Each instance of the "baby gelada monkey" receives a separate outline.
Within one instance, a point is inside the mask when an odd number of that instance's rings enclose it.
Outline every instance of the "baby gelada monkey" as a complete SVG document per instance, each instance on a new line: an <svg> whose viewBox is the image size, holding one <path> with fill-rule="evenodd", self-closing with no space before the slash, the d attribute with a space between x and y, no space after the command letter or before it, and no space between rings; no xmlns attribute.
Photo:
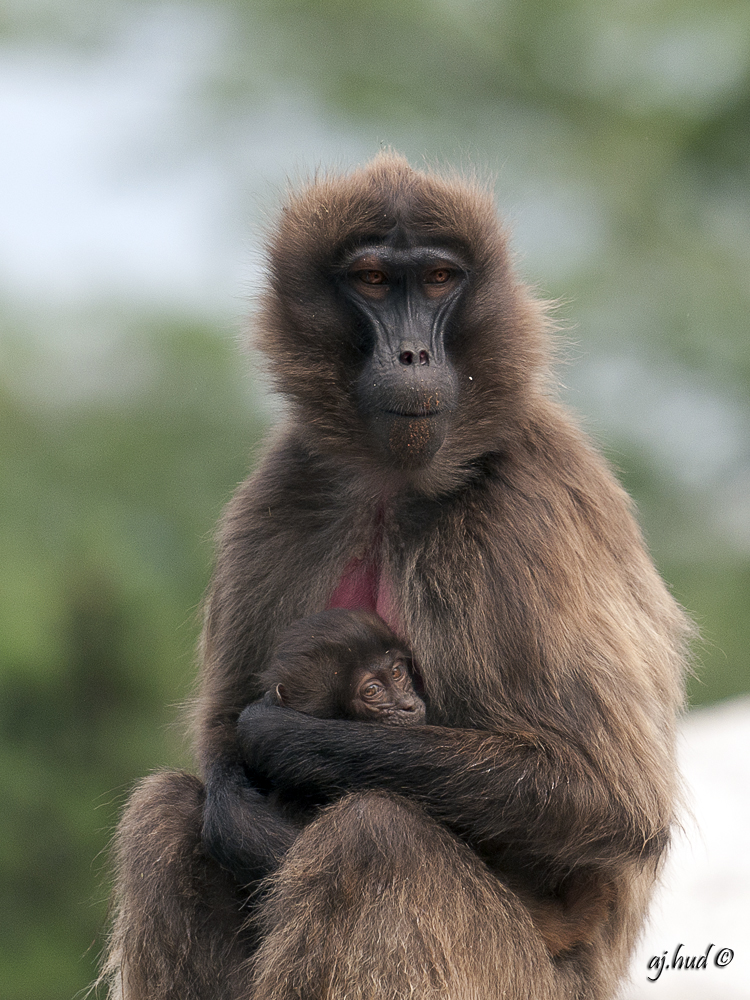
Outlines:
<svg viewBox="0 0 750 1000"><path fill-rule="evenodd" d="M268 688L265 701L321 718L368 720L395 726L420 725L426 722L426 703L415 690L411 654L377 614L359 610L331 609L294 622L282 635L272 661L261 677ZM584 872L569 881L563 897L539 898L520 889L515 889L528 909L550 952L556 956L589 942L606 917L613 900L612 888L605 881ZM272 793L275 807L294 820L308 822L315 813L282 794Z"/></svg>
<svg viewBox="0 0 750 1000"><path fill-rule="evenodd" d="M425 702L415 690L410 652L377 614L360 610L330 609L293 623L281 636L271 662L262 675L262 681L268 688L267 701L321 718L372 721L394 726L424 725L426 717Z"/></svg>

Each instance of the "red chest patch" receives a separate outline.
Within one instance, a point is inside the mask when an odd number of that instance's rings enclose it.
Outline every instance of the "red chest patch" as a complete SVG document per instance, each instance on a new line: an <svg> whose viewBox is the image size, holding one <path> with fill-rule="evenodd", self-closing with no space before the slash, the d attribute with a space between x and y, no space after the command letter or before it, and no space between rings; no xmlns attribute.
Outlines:
<svg viewBox="0 0 750 1000"><path fill-rule="evenodd" d="M395 599L392 586L386 575L381 572L380 565L372 558L360 559L354 558L347 565L338 584L328 601L327 608L362 609L377 613L397 635L404 636L403 624Z"/></svg>

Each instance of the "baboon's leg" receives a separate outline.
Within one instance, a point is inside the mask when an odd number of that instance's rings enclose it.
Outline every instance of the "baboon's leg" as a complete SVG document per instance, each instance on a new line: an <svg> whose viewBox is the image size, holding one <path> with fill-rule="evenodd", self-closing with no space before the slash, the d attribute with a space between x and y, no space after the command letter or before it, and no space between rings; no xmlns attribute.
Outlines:
<svg viewBox="0 0 750 1000"><path fill-rule="evenodd" d="M252 1000L399 1000L406 997L451 1000L481 1000L525 998L536 1000L575 995L576 966L554 964L525 907L478 861L472 852L410 802L384 793L353 794L329 808L299 836L274 881L274 890L264 905L261 920L267 935L254 960L256 979Z"/></svg>
<svg viewBox="0 0 750 1000"><path fill-rule="evenodd" d="M200 835L205 788L198 778L182 772L165 772L146 778L132 794L115 838L116 875L115 916L109 952L101 979L109 983L110 997L126 1000L237 1000L249 997L246 962L253 948L249 932L243 930L242 897L227 874L203 852Z"/></svg>

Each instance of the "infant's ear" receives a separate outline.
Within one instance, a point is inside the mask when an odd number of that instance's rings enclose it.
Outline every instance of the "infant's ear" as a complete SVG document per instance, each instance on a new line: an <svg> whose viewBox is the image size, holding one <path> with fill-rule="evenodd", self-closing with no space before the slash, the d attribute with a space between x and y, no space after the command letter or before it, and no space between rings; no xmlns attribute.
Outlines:
<svg viewBox="0 0 750 1000"><path fill-rule="evenodd" d="M283 687L279 684L273 689L267 691L261 700L261 702L264 706L271 707L275 707L283 705Z"/></svg>
<svg viewBox="0 0 750 1000"><path fill-rule="evenodd" d="M276 700L276 704L282 706L286 703L287 699L287 693L282 682L276 685L274 693Z"/></svg>

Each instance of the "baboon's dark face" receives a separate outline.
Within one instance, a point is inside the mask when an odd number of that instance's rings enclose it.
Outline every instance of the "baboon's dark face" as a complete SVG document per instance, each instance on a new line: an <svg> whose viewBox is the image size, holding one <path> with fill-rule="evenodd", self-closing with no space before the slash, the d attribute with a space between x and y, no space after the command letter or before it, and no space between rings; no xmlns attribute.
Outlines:
<svg viewBox="0 0 750 1000"><path fill-rule="evenodd" d="M432 175L418 175L402 160L385 158L344 178L320 176L290 196L269 239L269 280L257 324L257 343L267 353L276 388L294 404L298 432L316 452L330 455L340 468L352 466L382 482L384 494L405 484L433 495L448 491L471 474L473 459L508 447L541 380L538 374L546 363L543 310L515 279L491 193L480 185L468 186Z"/></svg>
<svg viewBox="0 0 750 1000"><path fill-rule="evenodd" d="M459 389L458 377L447 349L451 317L467 283L467 272L460 258L453 252L443 248L402 245L405 241L395 236L385 242L356 249L347 260L340 288L355 314L362 349L366 359L355 385L359 409L376 439L398 466L418 466L430 461L443 443L458 401Z"/></svg>

